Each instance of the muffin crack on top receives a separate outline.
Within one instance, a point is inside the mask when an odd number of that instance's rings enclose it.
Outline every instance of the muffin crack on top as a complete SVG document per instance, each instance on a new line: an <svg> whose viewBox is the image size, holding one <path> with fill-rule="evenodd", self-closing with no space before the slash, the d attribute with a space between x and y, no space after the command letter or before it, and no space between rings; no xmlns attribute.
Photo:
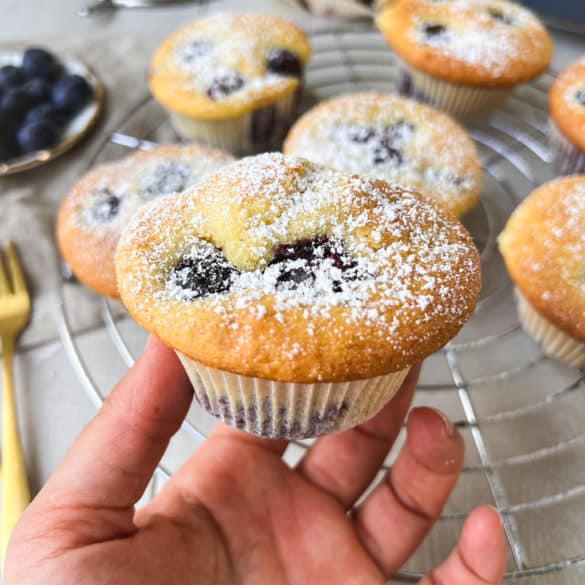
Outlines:
<svg viewBox="0 0 585 585"><path fill-rule="evenodd" d="M119 287L125 304L138 322L188 357L203 363L243 375L301 382L359 379L401 370L444 345L470 316L480 290L479 257L466 230L457 222L423 201L416 192L318 166L298 157L268 154L241 160L215 174L199 188L170 199L158 201L138 215L125 232L118 248L116 261Z"/></svg>

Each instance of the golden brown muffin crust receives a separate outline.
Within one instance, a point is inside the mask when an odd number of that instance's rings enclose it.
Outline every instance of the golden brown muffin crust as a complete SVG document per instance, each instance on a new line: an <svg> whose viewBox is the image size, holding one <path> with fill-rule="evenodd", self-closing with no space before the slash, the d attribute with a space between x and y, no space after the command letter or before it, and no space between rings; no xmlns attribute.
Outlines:
<svg viewBox="0 0 585 585"><path fill-rule="evenodd" d="M122 238L115 259L121 296L130 313L141 325L175 349L204 364L243 375L284 381L307 382L352 380L386 374L412 365L441 347L455 335L473 311L480 289L479 257L470 237L460 223L444 215L414 192L379 181L338 173L296 157L273 154L247 158L218 172L193 192L155 203L135 217ZM352 256L359 277L334 293L328 278L336 269L325 262L312 284L293 290L277 288L278 266L271 264L279 245L302 241L319 236L341 240ZM188 299L173 279L173 270L180 261L210 242L240 272L226 292Z"/></svg>
<svg viewBox="0 0 585 585"><path fill-rule="evenodd" d="M484 87L508 87L535 78L547 69L552 59L553 45L551 38L542 24L530 11L514 3L503 0L447 0L436 2L429 0L398 0L387 3L377 15L377 24L387 40L402 59L418 70L452 83Z"/></svg>
<svg viewBox="0 0 585 585"><path fill-rule="evenodd" d="M149 81L151 90L156 100L169 109L180 114L198 119L212 120L233 118L270 104L295 92L299 88L300 79L291 75L270 75L267 71L266 58L271 49L284 49L296 55L304 65L310 60L311 50L308 38L300 28L288 20L272 16L241 13L221 13L194 22L173 34L162 43L153 56ZM207 93L211 84L221 74L240 75L245 82L240 90L219 100L211 99ZM182 56L194 42L205 44L202 55L195 55L188 63Z"/></svg>
<svg viewBox="0 0 585 585"><path fill-rule="evenodd" d="M549 96L550 112L555 123L566 137L574 144L585 151L585 56L562 72L552 85Z"/></svg>
<svg viewBox="0 0 585 585"><path fill-rule="evenodd" d="M555 180L544 185L532 193L513 213L499 239L499 245L511 278L524 296L535 309L560 329L576 339L585 341L585 176L573 176Z"/></svg>

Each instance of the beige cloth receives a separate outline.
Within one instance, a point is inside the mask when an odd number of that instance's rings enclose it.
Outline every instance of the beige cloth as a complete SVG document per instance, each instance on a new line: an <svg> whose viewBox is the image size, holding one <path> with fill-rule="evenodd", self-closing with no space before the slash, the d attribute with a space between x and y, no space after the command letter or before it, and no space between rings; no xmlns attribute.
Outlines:
<svg viewBox="0 0 585 585"><path fill-rule="evenodd" d="M153 41L148 42L134 38L102 37L50 45L56 53L76 56L90 65L105 84L107 93L105 111L95 128L85 140L63 156L44 166L16 175L0 178L0 244L10 239L17 243L33 299L33 311L30 325L19 339L21 347L28 347L45 342L58 336L57 323L62 286L60 274L61 259L56 247L54 232L55 217L61 200L75 182L86 170L90 161L100 147L105 136L113 131L128 113L131 107L147 94L146 74ZM102 321L99 313L101 304L96 302L92 292L79 285L67 285L67 307L71 325L75 331L91 328ZM0 49L19 47L4 45Z"/></svg>

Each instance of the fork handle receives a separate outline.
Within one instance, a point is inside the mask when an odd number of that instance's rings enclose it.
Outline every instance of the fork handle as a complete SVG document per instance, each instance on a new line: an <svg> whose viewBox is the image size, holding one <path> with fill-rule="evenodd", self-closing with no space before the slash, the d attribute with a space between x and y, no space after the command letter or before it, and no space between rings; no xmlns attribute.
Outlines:
<svg viewBox="0 0 585 585"><path fill-rule="evenodd" d="M5 561L5 554L11 534L22 513L30 501L30 495L23 452L19 436L13 381L13 370L14 338L5 336L2 341L3 375L2 439L2 465L3 469L2 494L2 512L0 522L0 543L3 566Z"/></svg>

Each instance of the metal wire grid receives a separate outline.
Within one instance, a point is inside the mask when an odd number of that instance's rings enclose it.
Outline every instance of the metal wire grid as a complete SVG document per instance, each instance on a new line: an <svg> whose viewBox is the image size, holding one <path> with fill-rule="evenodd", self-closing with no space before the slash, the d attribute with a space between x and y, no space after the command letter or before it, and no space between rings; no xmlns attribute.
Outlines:
<svg viewBox="0 0 585 585"><path fill-rule="evenodd" d="M504 478L504 471L560 458L568 451L585 443L585 433L581 432L520 454L494 456L485 429L490 425L516 423L535 415L547 417L553 406L574 395L583 400L585 371L567 371L549 361L521 331L513 310L512 287L497 251L495 239L512 208L535 187L551 177L549 166L550 158L546 144L547 116L546 95L552 76L546 76L539 81L524 87L487 123L470 131L481 152L486 181L482 202L464 219L481 252L484 286L475 315L457 338L443 350L429 359L419 386L418 395L423 403L444 394L457 397L462 415L455 424L470 435L476 450L476 462L467 462L463 477L479 473L486 479L493 502L502 515L513 561L505 578L511 580L557 574L573 567L585 566L585 551L574 555L565 554L543 563L530 561L525 549L527 541L521 534L518 517L526 513L537 514L562 502L574 504L576 511L585 500L585 480L575 473L576 480L563 490L515 503L509 501L509 484ZM370 89L394 90L398 82L398 66L381 37L371 30L354 32L321 33L313 35L314 57L307 73L305 108L320 100L343 92ZM130 149L150 147L158 142L176 139L165 113L147 96L129 114L119 130L106 139L92 164L121 156ZM552 390L530 398L523 404L504 409L497 406L493 412L482 412L476 389L510 385L512 393L544 365L553 371ZM68 319L67 304L63 295L59 319L60 333L66 351L90 399L99 409L107 393L94 380L91 373L91 357L84 356ZM111 341L126 366L131 366L135 358L119 325L115 307L110 301L100 300L103 322ZM525 348L502 357L488 367L470 368L470 363L481 363L481 353L516 341ZM199 442L205 440L205 434L188 417L180 430ZM153 477L152 494L170 476L171 470L161 464ZM414 583L428 568L400 573L395 580ZM444 513L439 523L464 519L468 510L455 510ZM300 450L305 450L310 442L295 442ZM447 365L448 377L440 363L441 359Z"/></svg>

